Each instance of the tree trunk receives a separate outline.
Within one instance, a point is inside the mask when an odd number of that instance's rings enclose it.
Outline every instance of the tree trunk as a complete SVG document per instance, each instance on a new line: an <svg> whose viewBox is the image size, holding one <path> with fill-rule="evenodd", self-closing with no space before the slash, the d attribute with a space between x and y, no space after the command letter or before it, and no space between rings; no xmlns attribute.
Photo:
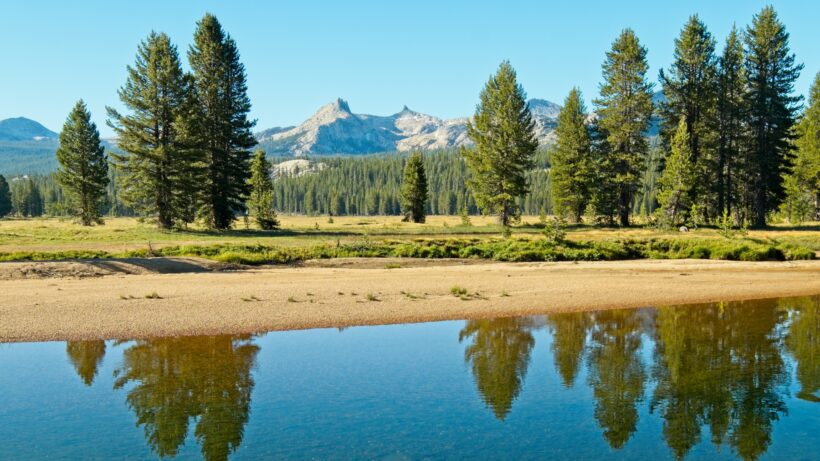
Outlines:
<svg viewBox="0 0 820 461"><path fill-rule="evenodd" d="M820 221L820 191L819 191L815 194L814 207L815 205L814 220L816 221Z"/></svg>
<svg viewBox="0 0 820 461"><path fill-rule="evenodd" d="M631 204L630 195L628 191L622 190L620 194L619 218L620 222L620 226L624 227L628 227L630 225L629 221L630 209Z"/></svg>

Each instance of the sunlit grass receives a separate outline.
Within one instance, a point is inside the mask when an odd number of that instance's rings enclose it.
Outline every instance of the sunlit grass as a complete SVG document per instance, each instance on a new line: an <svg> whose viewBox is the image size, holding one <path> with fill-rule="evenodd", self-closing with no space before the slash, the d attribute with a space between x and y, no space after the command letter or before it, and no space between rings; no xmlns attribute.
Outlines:
<svg viewBox="0 0 820 461"><path fill-rule="evenodd" d="M526 249L528 241L543 241L538 217L523 217L520 224L512 228L512 244L501 244L500 229L493 217L477 216L471 218L472 226L463 226L461 216L430 216L424 224L402 222L400 216L335 216L332 223L321 220L320 230L315 230L316 216L286 216L279 216L283 227L275 232L244 228L244 223L238 222L235 229L222 232L211 231L194 226L187 230L159 231L154 223L133 218L108 218L103 226L83 227L68 219L0 219L0 260L89 259L134 256L199 256L227 263L248 264L280 263L323 257L354 256L479 257L507 260L611 259L617 255L599 256L562 251L547 254L541 247ZM612 246L616 242L655 240L676 242L675 249L646 257L685 257L688 250L692 257L704 256L718 258L739 259L740 255L729 252L741 242L752 247L767 246L790 250L790 257L800 252L820 252L820 222L800 226L777 225L765 230L750 231L746 237L724 238L713 228L702 228L686 233L649 227L607 228L585 225L566 227L567 244L587 248ZM448 245L460 247L484 247L462 256L447 249ZM437 241L429 244L417 243L425 239ZM400 248L403 241L411 248ZM692 247L683 252L677 247ZM521 249L531 253L528 257Z"/></svg>

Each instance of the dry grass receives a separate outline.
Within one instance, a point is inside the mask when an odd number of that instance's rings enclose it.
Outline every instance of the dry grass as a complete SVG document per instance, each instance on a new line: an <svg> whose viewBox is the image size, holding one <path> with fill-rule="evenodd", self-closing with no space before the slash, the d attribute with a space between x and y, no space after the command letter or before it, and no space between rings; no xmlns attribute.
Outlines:
<svg viewBox="0 0 820 461"><path fill-rule="evenodd" d="M97 251L118 252L170 246L226 244L241 245L263 244L289 247L319 244L342 244L360 240L364 235L374 240L428 237L475 237L500 235L500 230L492 217L472 216L472 226L462 226L460 216L430 216L424 224L402 222L400 216L377 216L369 217L349 216L335 217L332 224L323 222L318 231L314 226L319 216L280 216L282 230L267 232L254 229L245 230L239 222L233 231L216 232L194 227L185 231L159 231L151 222L141 222L134 218L108 218L104 226L82 227L70 220L53 218L35 219L0 219L0 253L35 251L49 252L64 251ZM627 229L579 226L567 228L567 239L575 241L588 240L609 240L623 238L669 237L682 238L721 238L716 229L703 228L689 233L682 233L646 227L636 227ZM774 239L798 243L820 251L820 223L811 223L798 227L781 225L759 231L750 231L749 238ZM528 216L522 218L521 225L513 228L513 235L540 238L539 217Z"/></svg>

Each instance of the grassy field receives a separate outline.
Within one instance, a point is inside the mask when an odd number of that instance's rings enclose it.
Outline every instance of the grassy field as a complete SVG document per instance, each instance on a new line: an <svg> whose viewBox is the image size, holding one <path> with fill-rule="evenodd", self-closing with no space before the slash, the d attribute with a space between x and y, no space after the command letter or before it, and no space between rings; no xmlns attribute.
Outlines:
<svg viewBox="0 0 820 461"><path fill-rule="evenodd" d="M219 232L196 228L184 231L159 231L152 223L130 218L108 218L104 226L82 227L69 220L55 219L0 219L0 259L61 259L151 254L194 255L231 260L224 253L262 253L274 249L285 260L341 256L361 256L484 257L507 260L622 259L641 257L703 257L717 259L742 259L743 245L752 246L757 259L783 259L778 256L768 257L766 251L775 249L786 255L785 259L806 259L806 254L820 252L820 222L797 227L778 226L728 238L721 235L717 229L703 228L686 233L660 230L652 227L606 228L585 225L568 227L563 250L574 249L554 257L554 248L546 253L540 244L544 239L538 217L524 217L520 225L513 228L512 239L500 240L500 229L491 217L471 217L472 225L464 225L459 216L431 216L425 224L403 223L397 216L355 217L334 217L332 222L325 216L280 216L282 229L269 232L244 228L244 223L238 222L235 230ZM247 260L239 257L236 262L265 262L263 256ZM529 256L515 256L510 252L526 252ZM787 256L799 252L803 255L797 258Z"/></svg>

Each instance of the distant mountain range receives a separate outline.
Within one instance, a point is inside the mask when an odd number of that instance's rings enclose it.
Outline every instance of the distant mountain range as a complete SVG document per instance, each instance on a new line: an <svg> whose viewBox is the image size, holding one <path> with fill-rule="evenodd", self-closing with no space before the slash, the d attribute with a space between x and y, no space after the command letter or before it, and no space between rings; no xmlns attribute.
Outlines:
<svg viewBox="0 0 820 461"><path fill-rule="evenodd" d="M256 133L258 144L272 156L299 158L309 156L354 155L401 151L447 149L471 144L466 132L467 118L442 119L405 108L393 115L381 116L353 113L345 100L339 99L321 107L309 118L298 126L270 128ZM9 175L50 172L56 168L55 152L58 146L58 135L34 120L19 117L0 121L0 174ZM542 146L553 141L560 106L544 99L530 99L528 103L536 125L536 135ZM654 119L648 135L657 135L658 121ZM652 100L657 104L664 99L662 93L656 93ZM114 142L107 139L104 143L108 149L114 147Z"/></svg>
<svg viewBox="0 0 820 461"><path fill-rule="evenodd" d="M260 147L266 150L270 155L299 157L321 155L355 155L399 151L445 149L471 144L466 129L468 118L443 119L411 110L406 106L393 115L381 116L353 113L345 100L338 99L321 107L307 120L295 127L278 127L264 130L256 134ZM533 99L528 102L536 124L536 134L543 145L551 141L561 106L545 100Z"/></svg>

